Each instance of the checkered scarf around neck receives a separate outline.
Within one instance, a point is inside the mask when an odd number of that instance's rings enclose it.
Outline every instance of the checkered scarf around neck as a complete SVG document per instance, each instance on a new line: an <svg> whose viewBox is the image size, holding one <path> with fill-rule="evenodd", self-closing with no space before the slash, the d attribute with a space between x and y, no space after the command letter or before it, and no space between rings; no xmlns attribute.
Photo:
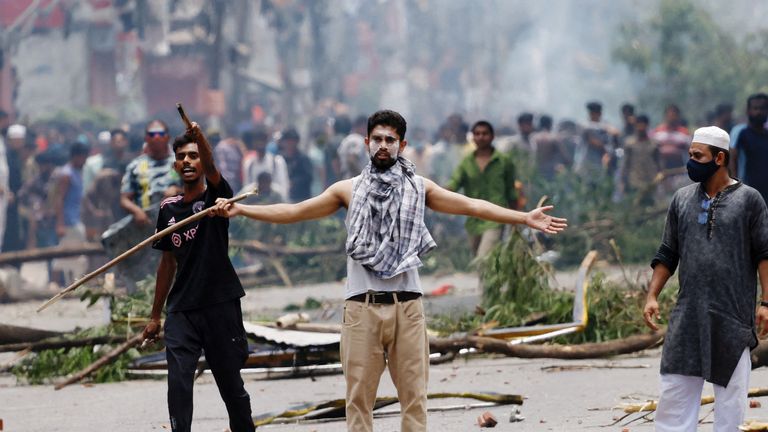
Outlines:
<svg viewBox="0 0 768 432"><path fill-rule="evenodd" d="M422 265L419 256L437 247L424 222L425 200L425 191L423 179L415 175L415 166L407 159L399 157L395 165L385 171L381 171L369 164L364 168L353 189L347 221L348 236L346 243L347 255L358 262L381 279L388 279Z"/></svg>

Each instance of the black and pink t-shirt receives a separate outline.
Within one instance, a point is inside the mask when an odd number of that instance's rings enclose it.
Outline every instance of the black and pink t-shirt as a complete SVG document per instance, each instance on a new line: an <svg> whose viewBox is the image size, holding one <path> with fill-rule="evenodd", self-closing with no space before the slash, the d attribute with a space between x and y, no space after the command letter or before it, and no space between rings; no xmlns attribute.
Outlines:
<svg viewBox="0 0 768 432"><path fill-rule="evenodd" d="M228 233L229 219L221 217L204 217L199 221L189 224L153 243L153 249L173 252L177 262L175 281L167 299L167 311L172 312L196 309L231 300L244 296L244 291L228 255ZM158 232L214 204L218 197L229 198L233 196L233 191L223 176L217 188L209 184L205 192L194 200L185 201L183 194L165 199L161 203L156 229Z"/></svg>

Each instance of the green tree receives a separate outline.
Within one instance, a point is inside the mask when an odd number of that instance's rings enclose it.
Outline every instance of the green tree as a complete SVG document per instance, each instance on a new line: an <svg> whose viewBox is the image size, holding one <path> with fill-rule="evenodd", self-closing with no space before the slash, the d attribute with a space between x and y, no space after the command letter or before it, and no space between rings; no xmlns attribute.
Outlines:
<svg viewBox="0 0 768 432"><path fill-rule="evenodd" d="M710 14L689 0L659 0L657 11L649 19L626 22L620 26L618 38L613 50L614 59L625 64L636 74L639 81L638 98L640 105L652 112L660 112L667 103L677 103L692 123L703 122L708 109L721 102L732 102L739 108L748 95L766 88L764 78L768 72L766 52L767 33L751 34L741 40L719 26Z"/></svg>

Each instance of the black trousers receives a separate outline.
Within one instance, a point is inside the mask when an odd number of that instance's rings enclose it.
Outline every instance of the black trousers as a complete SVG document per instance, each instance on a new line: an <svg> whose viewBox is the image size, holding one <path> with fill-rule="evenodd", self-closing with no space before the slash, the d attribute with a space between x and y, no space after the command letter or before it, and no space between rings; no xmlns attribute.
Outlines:
<svg viewBox="0 0 768 432"><path fill-rule="evenodd" d="M251 414L250 399L239 372L248 357L247 341L242 321L241 301L237 299L195 310L169 313L164 326L165 335L166 355L168 366L168 404L172 431L189 432L191 427L193 408L193 383L198 361L203 351L208 365L213 374L221 396L228 412L230 431L235 432L249 432L255 430Z"/></svg>

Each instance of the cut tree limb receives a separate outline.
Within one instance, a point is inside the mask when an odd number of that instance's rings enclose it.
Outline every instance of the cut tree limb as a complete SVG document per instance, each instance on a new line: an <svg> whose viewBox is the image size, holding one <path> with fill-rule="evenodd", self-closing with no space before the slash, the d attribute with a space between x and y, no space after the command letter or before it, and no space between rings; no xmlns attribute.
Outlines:
<svg viewBox="0 0 768 432"><path fill-rule="evenodd" d="M590 343L575 345L546 345L512 344L506 341L487 337L471 336L458 338L436 339L430 339L430 352L456 352L464 349L473 348L486 353L496 353L512 357L527 358L587 359L612 356L636 352L653 347L662 342L666 332L665 329L655 333L630 336L626 338L597 343Z"/></svg>
<svg viewBox="0 0 768 432"><path fill-rule="evenodd" d="M125 337L113 336L100 336L80 339L62 339L58 337L42 340L35 342L26 342L0 345L0 352L14 352L29 349L34 352L37 352L49 349L70 348L77 347L119 343L125 341Z"/></svg>
<svg viewBox="0 0 768 432"><path fill-rule="evenodd" d="M120 355L132 348L141 344L144 339L142 333L138 333L132 337L127 341L106 354L86 368L75 374L59 384L55 385L54 389L59 390L68 385L78 382L100 368L115 361Z"/></svg>
<svg viewBox="0 0 768 432"><path fill-rule="evenodd" d="M4 324L0 324L0 344L25 343L30 343L57 336L61 336L62 332L51 331L25 327L15 326Z"/></svg>
<svg viewBox="0 0 768 432"><path fill-rule="evenodd" d="M103 247L100 243L90 242L76 245L64 246L58 246L42 248L37 248L20 251L0 253L0 265L5 265L16 264L33 261L39 261L83 255L98 255L106 253Z"/></svg>

